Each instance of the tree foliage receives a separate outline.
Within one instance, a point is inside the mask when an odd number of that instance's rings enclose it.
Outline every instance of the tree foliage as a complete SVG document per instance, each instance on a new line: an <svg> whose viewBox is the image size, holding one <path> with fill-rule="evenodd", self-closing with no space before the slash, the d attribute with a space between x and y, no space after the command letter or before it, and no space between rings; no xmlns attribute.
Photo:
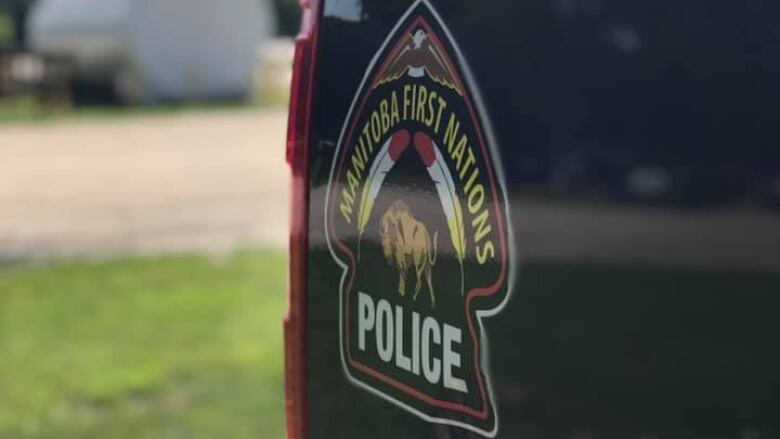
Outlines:
<svg viewBox="0 0 780 439"><path fill-rule="evenodd" d="M34 0L2 0L0 3L0 15L7 17L11 24L10 28L13 30L12 45L19 47L23 46L25 31L26 16Z"/></svg>
<svg viewBox="0 0 780 439"><path fill-rule="evenodd" d="M273 5L276 12L278 31L279 35L290 36L295 36L299 30L300 20L300 7L297 0L273 0Z"/></svg>

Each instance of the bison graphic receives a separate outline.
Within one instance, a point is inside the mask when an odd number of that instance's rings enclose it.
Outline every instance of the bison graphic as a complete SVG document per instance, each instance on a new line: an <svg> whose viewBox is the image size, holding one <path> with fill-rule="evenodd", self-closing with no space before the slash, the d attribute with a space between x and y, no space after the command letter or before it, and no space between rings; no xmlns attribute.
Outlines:
<svg viewBox="0 0 780 439"><path fill-rule="evenodd" d="M398 291L401 296L405 296L406 290L406 277L409 269L413 267L416 278L416 284L413 299L415 301L422 287L422 279L425 278L430 296L431 306L435 308L435 297L432 279L432 269L437 259L437 245L438 231L434 232L433 239L425 225L413 216L407 204L400 200L396 200L381 217L380 224L380 236L384 255L390 265L395 267L399 274L399 280Z"/></svg>

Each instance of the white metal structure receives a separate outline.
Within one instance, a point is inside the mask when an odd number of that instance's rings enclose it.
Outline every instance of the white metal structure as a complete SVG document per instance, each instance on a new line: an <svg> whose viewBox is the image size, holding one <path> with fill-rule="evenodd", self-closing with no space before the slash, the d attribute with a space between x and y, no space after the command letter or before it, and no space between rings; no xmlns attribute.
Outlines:
<svg viewBox="0 0 780 439"><path fill-rule="evenodd" d="M85 79L106 82L115 86L119 96L128 102L146 102L241 98L251 91L253 74L256 67L258 49L272 33L275 25L269 0L40 0L33 9L28 23L30 47L36 52L69 57L74 61L79 76Z"/></svg>

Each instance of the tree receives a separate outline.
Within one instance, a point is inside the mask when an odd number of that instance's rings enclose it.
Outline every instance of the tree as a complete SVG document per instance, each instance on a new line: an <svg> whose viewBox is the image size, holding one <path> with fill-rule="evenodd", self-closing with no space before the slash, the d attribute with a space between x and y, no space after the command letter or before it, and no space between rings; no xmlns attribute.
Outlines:
<svg viewBox="0 0 780 439"><path fill-rule="evenodd" d="M276 12L278 31L279 35L290 36L295 36L298 32L300 24L300 18L301 14L298 0L273 0L274 8Z"/></svg>
<svg viewBox="0 0 780 439"><path fill-rule="evenodd" d="M4 15L10 18L14 32L13 41L13 46L18 47L23 47L26 33L26 19L30 8L34 0L3 0L0 4L0 15Z"/></svg>

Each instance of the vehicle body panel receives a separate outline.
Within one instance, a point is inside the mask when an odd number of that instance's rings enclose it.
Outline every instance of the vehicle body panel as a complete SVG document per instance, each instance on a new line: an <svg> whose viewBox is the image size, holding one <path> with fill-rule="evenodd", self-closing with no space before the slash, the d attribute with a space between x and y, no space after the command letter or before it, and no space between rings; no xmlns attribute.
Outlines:
<svg viewBox="0 0 780 439"><path fill-rule="evenodd" d="M567 0L538 2L429 0L425 2L440 18L466 62L457 69L472 80L486 128L495 135L494 165L505 177L513 282L506 282L512 296L501 312L482 320L486 348L481 361L491 379L498 419L495 437L550 438L766 438L780 435L780 318L780 217L772 210L780 198L780 126L774 121L780 89L780 43L775 32L780 6L770 2ZM308 233L306 264L306 436L311 438L484 437L490 434L424 418L353 382L344 364L340 326L340 289L345 271L334 259L326 227L327 197L344 128L374 58L404 15L420 1L325 0L320 6L314 90L307 145ZM393 279L393 266L377 263L366 270L377 279ZM456 274L436 273L446 292L457 286ZM414 193L420 187L397 182L400 192ZM452 261L452 252L438 255Z"/></svg>

